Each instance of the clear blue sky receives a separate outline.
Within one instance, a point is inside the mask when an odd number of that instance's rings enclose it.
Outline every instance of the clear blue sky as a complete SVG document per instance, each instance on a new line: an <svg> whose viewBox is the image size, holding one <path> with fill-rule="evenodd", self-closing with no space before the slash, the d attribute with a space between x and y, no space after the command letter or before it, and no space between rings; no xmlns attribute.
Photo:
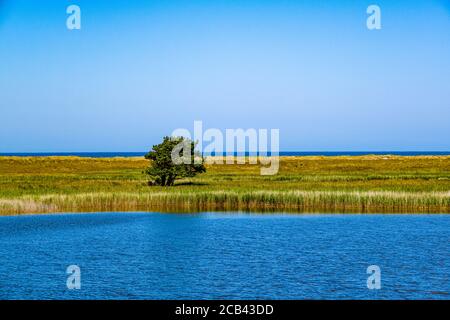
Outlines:
<svg viewBox="0 0 450 320"><path fill-rule="evenodd" d="M279 128L281 151L431 150L450 150L450 0L368 1L285 1L281 0L239 1L96 1L92 0L56 1L0 0L0 152L115 151L144 151L177 128L192 128L194 120L202 120L205 127L226 128ZM366 7L377 3L382 9L382 30L372 32L366 28ZM71 4L80 5L82 13L82 30L69 31L66 27L66 7Z"/></svg>

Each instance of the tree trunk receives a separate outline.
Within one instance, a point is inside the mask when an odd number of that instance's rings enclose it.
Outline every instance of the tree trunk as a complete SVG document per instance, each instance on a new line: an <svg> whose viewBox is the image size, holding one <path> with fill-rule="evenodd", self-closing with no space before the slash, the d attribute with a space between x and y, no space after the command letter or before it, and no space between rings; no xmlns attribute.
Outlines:
<svg viewBox="0 0 450 320"><path fill-rule="evenodd" d="M176 176L170 176L167 181L167 185L169 186L173 186L174 184L174 183Z"/></svg>

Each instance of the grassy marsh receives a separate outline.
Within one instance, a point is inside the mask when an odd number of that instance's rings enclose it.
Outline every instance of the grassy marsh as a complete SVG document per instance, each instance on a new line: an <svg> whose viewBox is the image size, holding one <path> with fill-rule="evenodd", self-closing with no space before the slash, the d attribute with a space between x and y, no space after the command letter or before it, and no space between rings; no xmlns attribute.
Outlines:
<svg viewBox="0 0 450 320"><path fill-rule="evenodd" d="M207 165L207 173L194 178L178 181L174 187L149 187L143 171L150 162L142 158L90 158L68 157L0 157L0 214L9 214L52 212L133 211L188 211L221 210L316 212L435 212L450 213L450 156L385 156L322 157L281 157L279 174L272 176L260 176L260 165Z"/></svg>

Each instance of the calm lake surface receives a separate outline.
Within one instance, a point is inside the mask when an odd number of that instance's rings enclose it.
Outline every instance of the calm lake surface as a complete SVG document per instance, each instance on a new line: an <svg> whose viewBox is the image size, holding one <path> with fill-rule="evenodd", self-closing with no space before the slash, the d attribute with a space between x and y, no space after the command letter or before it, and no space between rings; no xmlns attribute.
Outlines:
<svg viewBox="0 0 450 320"><path fill-rule="evenodd" d="M214 213L192 214L124 213L98 213L90 214L43 215L0 217L0 299L273 299L450 299L450 215L291 215ZM68 290L66 268L70 265L78 265L81 270L81 290ZM366 283L368 275L366 271L369 265L378 265L381 270L381 290L369 290Z"/></svg>

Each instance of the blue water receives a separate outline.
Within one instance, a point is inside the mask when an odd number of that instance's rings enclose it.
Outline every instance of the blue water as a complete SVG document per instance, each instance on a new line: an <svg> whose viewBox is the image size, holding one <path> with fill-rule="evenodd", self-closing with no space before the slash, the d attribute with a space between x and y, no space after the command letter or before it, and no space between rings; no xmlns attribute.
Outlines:
<svg viewBox="0 0 450 320"><path fill-rule="evenodd" d="M307 152L288 151L279 153L280 156L347 156L370 155L394 155L407 156L430 155L450 155L450 151L356 151L358 152L353 151L345 152L347 151L331 152ZM49 152L47 153L0 153L0 156L72 156L100 158L113 157L143 157L147 152L55 152Z"/></svg>
<svg viewBox="0 0 450 320"><path fill-rule="evenodd" d="M450 216L442 215L284 215L224 214L97 213L92 214L45 215L0 217L0 299L7 299L112 299L120 298L131 299L223 299L387 299L450 299ZM81 290L68 290L66 286L66 267L75 264L81 268ZM366 270L369 265L378 265L381 270L381 290L368 290L366 283L367 277Z"/></svg>

